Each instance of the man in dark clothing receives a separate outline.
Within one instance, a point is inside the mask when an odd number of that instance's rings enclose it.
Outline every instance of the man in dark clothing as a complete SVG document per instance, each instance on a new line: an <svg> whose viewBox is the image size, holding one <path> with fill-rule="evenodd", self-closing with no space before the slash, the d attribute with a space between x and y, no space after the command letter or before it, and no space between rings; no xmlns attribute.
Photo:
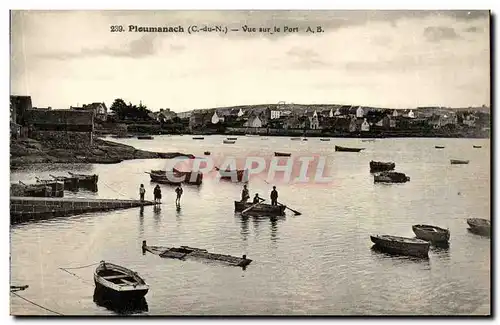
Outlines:
<svg viewBox="0 0 500 325"><path fill-rule="evenodd" d="M273 186L273 191L272 189L270 197L271 199L271 205L277 205L278 193L276 189L276 186Z"/></svg>
<svg viewBox="0 0 500 325"><path fill-rule="evenodd" d="M179 184L175 191L177 195L176 200L176 205L180 206L180 200L183 193L183 188L182 190L181 184Z"/></svg>
<svg viewBox="0 0 500 325"><path fill-rule="evenodd" d="M244 185L244 187L242 191L242 193L241 202L245 202L246 203L249 198L250 198L248 188L247 190L247 185Z"/></svg>
<svg viewBox="0 0 500 325"><path fill-rule="evenodd" d="M143 183L142 185L141 183L139 192L140 196L140 201L143 202L144 200L145 193L145 189Z"/></svg>
<svg viewBox="0 0 500 325"><path fill-rule="evenodd" d="M256 193L253 200L253 204L256 204L262 201L264 201L264 199L260 198L258 193Z"/></svg>
<svg viewBox="0 0 500 325"><path fill-rule="evenodd" d="M160 203L161 197L161 190L159 186L160 185L156 185L156 187L154 189L154 199L155 203Z"/></svg>

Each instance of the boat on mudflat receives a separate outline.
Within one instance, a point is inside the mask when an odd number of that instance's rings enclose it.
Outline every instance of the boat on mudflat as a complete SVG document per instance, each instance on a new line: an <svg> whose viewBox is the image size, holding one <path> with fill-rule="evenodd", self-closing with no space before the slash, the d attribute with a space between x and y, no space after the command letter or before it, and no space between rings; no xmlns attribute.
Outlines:
<svg viewBox="0 0 500 325"><path fill-rule="evenodd" d="M276 152L274 153L276 157L290 157L291 155L291 153Z"/></svg>
<svg viewBox="0 0 500 325"><path fill-rule="evenodd" d="M452 165L455 164L468 164L469 162L469 160L461 160L451 159L450 162Z"/></svg>
<svg viewBox="0 0 500 325"><path fill-rule="evenodd" d="M335 151L342 152L359 152L365 149L366 148L352 148L339 146L335 145Z"/></svg>
<svg viewBox="0 0 500 325"><path fill-rule="evenodd" d="M103 261L101 261L94 272L94 281L97 290L99 290L109 296L114 297L117 299L130 300L143 298L149 290L149 286L145 283L144 279L135 272L129 269L119 265Z"/></svg>
<svg viewBox="0 0 500 325"><path fill-rule="evenodd" d="M244 213L250 215L281 216L285 215L286 205L273 205L261 203L255 206L251 209ZM240 213L254 205L253 203L249 202L234 201L235 208L235 212Z"/></svg>
<svg viewBox="0 0 500 325"><path fill-rule="evenodd" d="M473 148L482 148L482 146L478 145L473 145Z"/></svg>
<svg viewBox="0 0 500 325"><path fill-rule="evenodd" d="M151 172L147 172L150 176L151 181L162 184L175 185L183 184L198 185L202 184L203 176L202 172L182 172L175 169L167 173L167 172L163 170L151 170Z"/></svg>
<svg viewBox="0 0 500 325"><path fill-rule="evenodd" d="M191 139L196 140L204 140L204 137L194 137Z"/></svg>
<svg viewBox="0 0 500 325"><path fill-rule="evenodd" d="M377 174L374 174L374 182L377 183L404 183L410 181L410 177L403 173L391 171L385 171Z"/></svg>
<svg viewBox="0 0 500 325"><path fill-rule="evenodd" d="M204 155L209 155L212 153L210 151L206 151L205 150Z"/></svg>
<svg viewBox="0 0 500 325"><path fill-rule="evenodd" d="M418 239L429 241L433 243L448 242L450 237L450 233L448 229L441 228L436 226L420 224L418 225L412 225L412 229Z"/></svg>
<svg viewBox="0 0 500 325"><path fill-rule="evenodd" d="M372 173L386 171L390 171L395 169L395 163L393 162L386 162L370 161L369 165L370 167L370 172Z"/></svg>
<svg viewBox="0 0 500 325"><path fill-rule="evenodd" d="M371 235L370 237L372 242L381 249L391 253L420 257L428 257L428 252L431 244L427 241L419 239L403 237L388 235Z"/></svg>
<svg viewBox="0 0 500 325"><path fill-rule="evenodd" d="M437 146L436 144L435 148L438 149L443 149L446 147L442 146Z"/></svg>
<svg viewBox="0 0 500 325"><path fill-rule="evenodd" d="M239 182L248 182L249 178L249 174L247 169L243 170L235 170L237 171L227 170L221 171L220 168L216 167L215 168L219 174L221 180L233 180L234 175L236 174L237 180Z"/></svg>
<svg viewBox="0 0 500 325"><path fill-rule="evenodd" d="M142 246L143 253L148 252L159 256L163 258L180 259L180 260L191 259L203 260L220 262L234 266L245 267L253 261L244 255L240 258L235 256L212 253L210 253L205 249L196 248L187 246L174 247L154 246L148 246L144 240Z"/></svg>
<svg viewBox="0 0 500 325"><path fill-rule="evenodd" d="M223 140L223 144L233 144L237 141L232 140Z"/></svg>
<svg viewBox="0 0 500 325"><path fill-rule="evenodd" d="M290 139L290 140L295 141L299 141L302 139L299 137L293 137L291 138Z"/></svg>
<svg viewBox="0 0 500 325"><path fill-rule="evenodd" d="M330 139L328 138L320 138L320 141L330 141Z"/></svg>
<svg viewBox="0 0 500 325"><path fill-rule="evenodd" d="M227 141L228 140L232 141L237 140L237 137L227 137Z"/></svg>
<svg viewBox="0 0 500 325"><path fill-rule="evenodd" d="M467 218L467 223L469 226L470 231L481 235L487 235L489 236L491 232L491 224L490 220L478 218L469 218L468 220Z"/></svg>
<svg viewBox="0 0 500 325"><path fill-rule="evenodd" d="M147 135L140 135L142 136L137 136L137 139L142 140L152 140L154 139L153 136Z"/></svg>

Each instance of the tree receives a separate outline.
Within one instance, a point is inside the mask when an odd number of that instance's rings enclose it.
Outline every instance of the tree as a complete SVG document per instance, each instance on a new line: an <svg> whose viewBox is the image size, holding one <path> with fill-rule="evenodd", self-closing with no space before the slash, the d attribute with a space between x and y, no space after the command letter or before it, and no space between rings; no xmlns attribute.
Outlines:
<svg viewBox="0 0 500 325"><path fill-rule="evenodd" d="M113 103L110 109L114 112L119 119L127 119L136 120L140 119L145 120L149 119L149 113L151 113L146 106L142 105L142 102L139 106L133 105L130 101L127 105L123 99L117 98Z"/></svg>

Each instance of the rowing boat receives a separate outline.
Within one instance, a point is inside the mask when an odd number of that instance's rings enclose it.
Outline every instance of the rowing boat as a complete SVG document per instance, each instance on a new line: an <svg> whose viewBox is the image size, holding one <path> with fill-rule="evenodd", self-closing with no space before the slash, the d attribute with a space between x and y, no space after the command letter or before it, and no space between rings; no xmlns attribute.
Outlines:
<svg viewBox="0 0 500 325"><path fill-rule="evenodd" d="M370 167L370 172L372 173L386 171L390 171L395 169L395 163L393 162L386 162L370 161L369 165Z"/></svg>
<svg viewBox="0 0 500 325"><path fill-rule="evenodd" d="M248 182L249 177L249 173L247 169L243 170L225 170L221 171L220 168L216 167L215 168L219 174L221 180L233 180L233 177L237 176L236 177L238 182Z"/></svg>
<svg viewBox="0 0 500 325"><path fill-rule="evenodd" d="M412 229L418 239L429 241L434 243L443 242L448 242L450 237L450 233L448 229L441 228L436 226L419 224L420 225L412 225Z"/></svg>
<svg viewBox="0 0 500 325"><path fill-rule="evenodd" d="M200 172L183 172L176 170L171 171L167 172L162 170L151 170L150 174L147 172L150 176L151 181L162 184L174 185L178 185L184 183L192 185L198 185L202 184L203 174Z"/></svg>
<svg viewBox="0 0 500 325"><path fill-rule="evenodd" d="M476 218L471 218L467 219L467 224L468 224L470 228L469 228L472 232L483 235L490 235L491 229L491 223L490 221L486 219Z"/></svg>
<svg viewBox="0 0 500 325"><path fill-rule="evenodd" d="M365 149L366 148L353 148L337 146L336 144L335 149L335 151L342 152L359 152Z"/></svg>
<svg viewBox="0 0 500 325"><path fill-rule="evenodd" d="M290 157L291 155L291 153L275 152L275 156L278 157Z"/></svg>
<svg viewBox="0 0 500 325"><path fill-rule="evenodd" d="M232 140L223 140L223 144L233 144L237 141Z"/></svg>
<svg viewBox="0 0 500 325"><path fill-rule="evenodd" d="M450 162L452 165L455 164L468 164L469 162L469 160L461 160L451 159Z"/></svg>
<svg viewBox="0 0 500 325"><path fill-rule="evenodd" d="M105 293L118 299L130 300L139 299L145 296L149 290L149 286L145 283L144 279L135 272L129 269L119 265L103 261L101 261L94 272L94 281L97 290L100 290Z"/></svg>
<svg viewBox="0 0 500 325"><path fill-rule="evenodd" d="M410 181L410 177L409 177L403 173L390 171L386 171L375 174L374 175L374 182L377 183L404 183Z"/></svg>
<svg viewBox="0 0 500 325"><path fill-rule="evenodd" d="M387 235L371 235L370 237L372 242L378 247L391 253L414 256L419 257L428 257L428 253L430 245L430 243L424 240L412 238L403 237Z"/></svg>
<svg viewBox="0 0 500 325"><path fill-rule="evenodd" d="M253 208L246 212L246 214L251 215L260 215L277 216L281 216L285 215L285 211L286 207L285 205L273 205L261 203L260 204L253 207ZM235 212L241 213L246 209L250 207L255 204L248 202L234 201L235 208Z"/></svg>

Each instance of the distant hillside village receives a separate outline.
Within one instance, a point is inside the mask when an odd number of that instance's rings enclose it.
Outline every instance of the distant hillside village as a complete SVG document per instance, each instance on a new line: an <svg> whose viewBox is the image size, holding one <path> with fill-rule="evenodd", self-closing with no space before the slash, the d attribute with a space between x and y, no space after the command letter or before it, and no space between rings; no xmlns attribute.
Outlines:
<svg viewBox="0 0 500 325"><path fill-rule="evenodd" d="M392 109L345 105L310 105L281 103L192 110L187 112L176 113L166 108L153 112L141 103L137 106L117 98L109 109L103 101L73 106L66 109L53 109L49 107L33 107L31 96L10 96L11 136L15 138L30 138L47 141L68 142L72 145L90 146L95 135L111 134L124 136L134 134L246 134L362 137L490 137L490 118L489 107L446 108L442 107L420 107L412 109Z"/></svg>

